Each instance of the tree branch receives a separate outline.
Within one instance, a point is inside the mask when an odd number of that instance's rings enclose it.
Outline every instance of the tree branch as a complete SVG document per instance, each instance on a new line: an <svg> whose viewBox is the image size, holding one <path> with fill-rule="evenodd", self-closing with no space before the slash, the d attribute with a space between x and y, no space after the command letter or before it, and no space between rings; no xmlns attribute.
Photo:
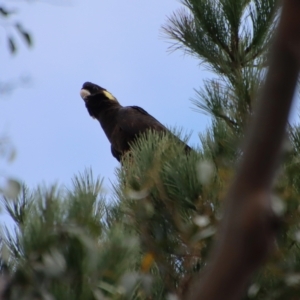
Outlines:
<svg viewBox="0 0 300 300"><path fill-rule="evenodd" d="M298 76L300 59L300 2L296 0L283 0L282 13L271 51L270 66L254 118L250 126L244 145L244 155L237 170L235 178L227 194L225 212L210 261L202 277L197 279L197 284L191 287L188 299L214 300L218 299L227 300L240 299L244 294L251 275L266 259L271 253L274 246L276 229L278 222L271 208L271 198L270 193L276 170L280 159L287 121Z"/></svg>

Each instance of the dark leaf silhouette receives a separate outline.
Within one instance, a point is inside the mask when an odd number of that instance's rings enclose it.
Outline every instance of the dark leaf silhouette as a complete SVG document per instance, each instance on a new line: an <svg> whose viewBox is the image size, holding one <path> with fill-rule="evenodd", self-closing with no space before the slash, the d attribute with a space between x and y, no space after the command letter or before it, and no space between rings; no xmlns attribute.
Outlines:
<svg viewBox="0 0 300 300"><path fill-rule="evenodd" d="M27 44L28 46L32 46L32 39L29 33L25 30L24 29L20 23L17 23L15 26L18 31Z"/></svg>
<svg viewBox="0 0 300 300"><path fill-rule="evenodd" d="M8 37L8 44L10 52L13 54L15 53L17 49L16 46L14 39L12 37Z"/></svg>
<svg viewBox="0 0 300 300"><path fill-rule="evenodd" d="M14 11L10 11L2 7L0 7L0 15L4 17L7 17L14 13Z"/></svg>

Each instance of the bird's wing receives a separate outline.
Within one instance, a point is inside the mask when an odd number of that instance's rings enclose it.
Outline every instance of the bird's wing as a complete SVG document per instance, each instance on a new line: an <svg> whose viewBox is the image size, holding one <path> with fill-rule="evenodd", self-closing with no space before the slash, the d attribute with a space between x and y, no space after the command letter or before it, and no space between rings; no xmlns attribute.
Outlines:
<svg viewBox="0 0 300 300"><path fill-rule="evenodd" d="M121 161L122 153L117 150L112 146L114 145L111 145L111 152L114 157L120 162Z"/></svg>
<svg viewBox="0 0 300 300"><path fill-rule="evenodd" d="M118 124L121 129L129 135L135 136L135 135L146 131L147 130L152 129L158 131L168 131L168 129L146 111L140 107L136 106L127 106L129 107L124 107L120 109L118 120Z"/></svg>
<svg viewBox="0 0 300 300"><path fill-rule="evenodd" d="M145 116L145 122L150 122L147 124L151 124L152 125L145 129L151 128L154 129L158 131L165 131L170 132L168 129L152 116L146 111L142 108L137 106L129 106L132 108L140 113L140 114ZM187 154L188 153L192 150L187 144L182 141L176 136L173 135L180 143L184 145L184 148Z"/></svg>
<svg viewBox="0 0 300 300"><path fill-rule="evenodd" d="M142 108L137 106L130 106L126 107L122 107L119 112L118 117L118 122L117 122L119 130L123 131L122 135L123 139L121 140L126 140L126 144L129 141L133 141L136 136L140 134L145 132L150 129L160 132L171 132L167 128ZM188 145L181 141L178 137L174 136L184 147L187 154L192 150Z"/></svg>

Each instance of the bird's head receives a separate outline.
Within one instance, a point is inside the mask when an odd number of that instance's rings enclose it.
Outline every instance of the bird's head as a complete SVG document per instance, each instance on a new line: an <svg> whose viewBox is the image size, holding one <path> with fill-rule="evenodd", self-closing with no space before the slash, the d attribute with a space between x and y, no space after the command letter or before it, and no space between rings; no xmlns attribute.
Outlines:
<svg viewBox="0 0 300 300"><path fill-rule="evenodd" d="M85 102L88 111L91 116L95 118L99 113L103 107L103 105L111 103L118 103L117 99L109 92L105 89L97 85L90 82L85 82L82 87L80 91L80 95Z"/></svg>

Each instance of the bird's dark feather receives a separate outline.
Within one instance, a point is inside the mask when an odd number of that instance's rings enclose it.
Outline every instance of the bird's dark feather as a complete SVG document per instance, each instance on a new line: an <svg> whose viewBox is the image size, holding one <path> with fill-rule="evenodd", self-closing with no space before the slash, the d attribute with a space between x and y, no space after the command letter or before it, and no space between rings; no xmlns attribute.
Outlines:
<svg viewBox="0 0 300 300"><path fill-rule="evenodd" d="M157 131L168 131L167 128L158 121L152 116L143 109L137 106L130 106L126 107L122 107L119 111L118 116L118 125L126 134L133 135L139 134L146 131L146 130L153 129Z"/></svg>
<svg viewBox="0 0 300 300"><path fill-rule="evenodd" d="M116 150L113 146L112 144L111 147L111 152L114 157L119 161L121 161L122 153Z"/></svg>

